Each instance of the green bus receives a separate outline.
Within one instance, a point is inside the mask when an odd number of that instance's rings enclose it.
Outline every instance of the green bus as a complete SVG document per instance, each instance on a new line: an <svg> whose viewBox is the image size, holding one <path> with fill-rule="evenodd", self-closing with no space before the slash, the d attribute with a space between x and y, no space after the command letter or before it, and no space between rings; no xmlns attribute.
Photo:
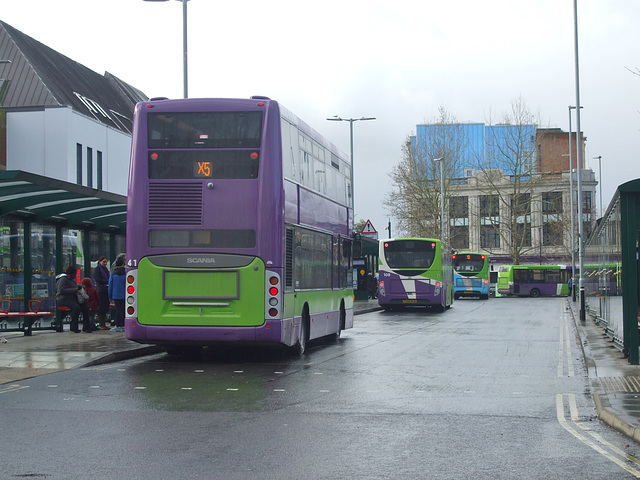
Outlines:
<svg viewBox="0 0 640 480"><path fill-rule="evenodd" d="M572 270L571 266L554 265L512 265L505 268L499 272L498 281L498 292L503 295L528 296L532 297L549 296L567 296L569 293L568 281L572 276Z"/></svg>

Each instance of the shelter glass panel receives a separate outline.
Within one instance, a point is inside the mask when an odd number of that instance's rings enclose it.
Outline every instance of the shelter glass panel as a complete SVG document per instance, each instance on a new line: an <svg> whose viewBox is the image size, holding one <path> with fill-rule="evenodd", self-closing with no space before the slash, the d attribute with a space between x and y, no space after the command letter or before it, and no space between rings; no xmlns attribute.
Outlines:
<svg viewBox="0 0 640 480"><path fill-rule="evenodd" d="M12 300L12 310L16 311L21 305L24 298L24 225L23 221L4 218L0 219L0 245L1 253L0 286L1 300Z"/></svg>
<svg viewBox="0 0 640 480"><path fill-rule="evenodd" d="M56 234L54 226L36 224L32 224L31 229L31 267L32 271L31 288L31 298L36 299L41 301L41 310L53 311L55 307L55 262Z"/></svg>

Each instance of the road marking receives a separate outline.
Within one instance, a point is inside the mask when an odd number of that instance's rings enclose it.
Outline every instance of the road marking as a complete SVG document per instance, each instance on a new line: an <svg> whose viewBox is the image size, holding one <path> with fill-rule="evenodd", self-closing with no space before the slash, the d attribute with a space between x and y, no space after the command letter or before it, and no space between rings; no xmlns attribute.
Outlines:
<svg viewBox="0 0 640 480"><path fill-rule="evenodd" d="M634 462L636 465L640 465L640 461L636 458L623 451L603 438L584 424L579 418L577 406L575 398L575 394L556 394L556 400L557 418L561 426L581 442L590 447L611 461L615 463L636 477L640 479L640 470L626 463L624 459ZM569 423L565 417L564 397L567 397L571 420ZM584 434L587 433L596 440L596 443Z"/></svg>
<svg viewBox="0 0 640 480"><path fill-rule="evenodd" d="M575 374L573 365L571 347L571 336L569 328L569 323L567 318L566 311L563 310L563 312L560 318L559 339L558 356L557 377L564 377L564 370L565 358L567 365L567 377L574 377Z"/></svg>
<svg viewBox="0 0 640 480"><path fill-rule="evenodd" d="M10 393L16 391L27 388L31 388L28 386L12 385L8 385L10 386L5 387L0 390L0 394L6 393Z"/></svg>

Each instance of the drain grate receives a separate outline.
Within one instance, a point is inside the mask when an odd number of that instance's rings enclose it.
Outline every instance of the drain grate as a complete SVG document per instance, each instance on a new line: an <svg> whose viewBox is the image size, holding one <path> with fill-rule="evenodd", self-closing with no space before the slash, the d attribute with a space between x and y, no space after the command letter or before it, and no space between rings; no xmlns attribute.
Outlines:
<svg viewBox="0 0 640 480"><path fill-rule="evenodd" d="M631 392L640 393L640 377L636 376L628 376L624 377L601 377L599 378L601 386L605 391L620 392Z"/></svg>

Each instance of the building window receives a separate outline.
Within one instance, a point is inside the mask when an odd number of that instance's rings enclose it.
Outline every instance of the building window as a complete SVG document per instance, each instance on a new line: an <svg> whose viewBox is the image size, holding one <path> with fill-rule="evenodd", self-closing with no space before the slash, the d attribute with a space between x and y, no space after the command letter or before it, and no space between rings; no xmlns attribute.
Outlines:
<svg viewBox="0 0 640 480"><path fill-rule="evenodd" d="M450 239L451 247L458 249L469 249L469 219L468 196L460 196L458 197L452 197L449 199Z"/></svg>
<svg viewBox="0 0 640 480"><path fill-rule="evenodd" d="M450 237L451 247L458 250L463 249L469 249L469 226L450 226Z"/></svg>
<svg viewBox="0 0 640 480"><path fill-rule="evenodd" d="M102 179L103 173L103 155L101 151L97 151L97 170L96 174L97 178L97 189L99 190L103 190L103 183Z"/></svg>
<svg viewBox="0 0 640 480"><path fill-rule="evenodd" d="M468 218L469 213L468 204L468 196L449 197L449 212L450 218L454 219L459 218Z"/></svg>
<svg viewBox="0 0 640 480"><path fill-rule="evenodd" d="M563 245L563 236L564 230L562 222L554 221L552 222L548 222L543 225L543 236L542 240L544 246L558 246Z"/></svg>
<svg viewBox="0 0 640 480"><path fill-rule="evenodd" d="M80 144L76 144L76 159L77 169L76 182L78 185L82 185L82 172L83 168L82 161L82 145Z"/></svg>
<svg viewBox="0 0 640 480"><path fill-rule="evenodd" d="M521 223L515 223L515 229L512 233L512 244L515 246L525 247L529 247L532 245L531 232L531 226L530 222L525 222Z"/></svg>
<svg viewBox="0 0 640 480"><path fill-rule="evenodd" d="M484 218L485 217L499 217L499 195L480 195L480 216Z"/></svg>
<svg viewBox="0 0 640 480"><path fill-rule="evenodd" d="M497 228L492 225L481 225L480 230L480 240L481 248L489 249L492 248L500 248L500 236Z"/></svg>
<svg viewBox="0 0 640 480"><path fill-rule="evenodd" d="M93 149L89 147L87 147L87 156L86 160L87 172L87 184L85 184L89 187L93 187Z"/></svg>
<svg viewBox="0 0 640 480"><path fill-rule="evenodd" d="M511 195L511 203L512 213L517 223L524 223L530 221L531 207L531 197L529 193L525 193L521 194Z"/></svg>
<svg viewBox="0 0 640 480"><path fill-rule="evenodd" d="M562 192L544 192L542 195L542 209L543 213L552 214L560 213L563 211L562 200Z"/></svg>

